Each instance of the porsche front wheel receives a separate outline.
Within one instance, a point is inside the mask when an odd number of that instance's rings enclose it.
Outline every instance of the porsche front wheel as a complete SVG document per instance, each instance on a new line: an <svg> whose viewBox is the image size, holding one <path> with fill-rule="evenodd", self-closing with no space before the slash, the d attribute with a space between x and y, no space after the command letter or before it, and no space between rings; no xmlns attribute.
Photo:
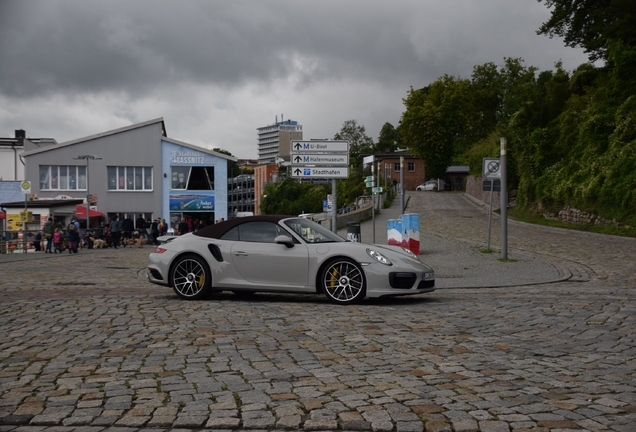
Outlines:
<svg viewBox="0 0 636 432"><path fill-rule="evenodd" d="M211 283L211 277L209 267L203 258L195 255L186 255L179 258L173 265L170 278L172 287L176 294L183 299L196 300L207 297L210 291Z"/></svg>
<svg viewBox="0 0 636 432"><path fill-rule="evenodd" d="M365 297L366 289L363 271L359 264L347 259L337 259L332 261L326 266L321 274L320 282L322 290L330 301L340 304L351 304L359 302Z"/></svg>

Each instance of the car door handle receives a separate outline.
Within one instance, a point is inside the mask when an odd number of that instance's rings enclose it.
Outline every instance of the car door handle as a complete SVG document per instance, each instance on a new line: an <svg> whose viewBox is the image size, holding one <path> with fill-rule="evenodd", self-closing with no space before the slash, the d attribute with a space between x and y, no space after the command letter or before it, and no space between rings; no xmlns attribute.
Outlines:
<svg viewBox="0 0 636 432"><path fill-rule="evenodd" d="M246 252L240 251L237 251L233 252L233 255L238 256L248 256L248 253Z"/></svg>

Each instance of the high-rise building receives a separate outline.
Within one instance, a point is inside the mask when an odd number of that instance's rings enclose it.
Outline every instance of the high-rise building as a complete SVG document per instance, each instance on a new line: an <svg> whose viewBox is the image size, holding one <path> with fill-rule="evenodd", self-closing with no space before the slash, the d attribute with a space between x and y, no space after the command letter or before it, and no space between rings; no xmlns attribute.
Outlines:
<svg viewBox="0 0 636 432"><path fill-rule="evenodd" d="M281 158L289 161L291 140L303 140L302 125L299 125L297 121L291 120L282 121L282 114L281 121L277 121L273 124L263 127L257 128L258 134L258 157L260 163L271 164L276 163L276 158Z"/></svg>

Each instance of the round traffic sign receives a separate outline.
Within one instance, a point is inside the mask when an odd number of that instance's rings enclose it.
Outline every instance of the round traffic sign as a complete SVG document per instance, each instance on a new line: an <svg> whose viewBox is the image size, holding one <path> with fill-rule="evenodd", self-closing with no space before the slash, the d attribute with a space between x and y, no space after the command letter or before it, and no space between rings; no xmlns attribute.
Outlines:
<svg viewBox="0 0 636 432"><path fill-rule="evenodd" d="M499 171L500 165L499 161L490 161L487 166L487 169L489 173L495 173Z"/></svg>

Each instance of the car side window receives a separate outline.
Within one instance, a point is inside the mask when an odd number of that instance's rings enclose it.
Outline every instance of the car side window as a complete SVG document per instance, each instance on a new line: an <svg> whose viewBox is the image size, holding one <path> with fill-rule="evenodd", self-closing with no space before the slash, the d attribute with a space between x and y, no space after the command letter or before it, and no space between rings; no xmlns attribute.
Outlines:
<svg viewBox="0 0 636 432"><path fill-rule="evenodd" d="M239 240L239 231L238 226L235 226L220 237L220 239L224 240L237 241Z"/></svg>
<svg viewBox="0 0 636 432"><path fill-rule="evenodd" d="M283 233L282 229L277 225L269 222L264 222L251 222L242 224L238 226L239 230L239 237L240 241L267 243L275 243L275 238Z"/></svg>

